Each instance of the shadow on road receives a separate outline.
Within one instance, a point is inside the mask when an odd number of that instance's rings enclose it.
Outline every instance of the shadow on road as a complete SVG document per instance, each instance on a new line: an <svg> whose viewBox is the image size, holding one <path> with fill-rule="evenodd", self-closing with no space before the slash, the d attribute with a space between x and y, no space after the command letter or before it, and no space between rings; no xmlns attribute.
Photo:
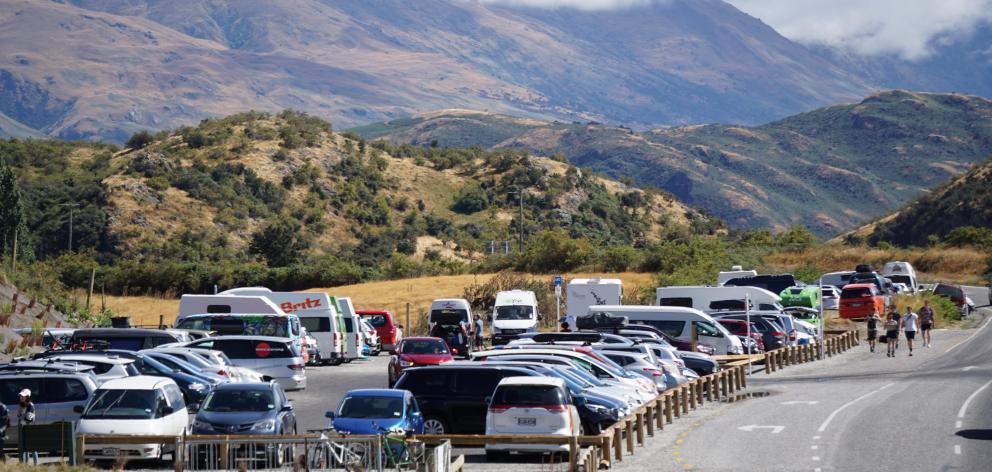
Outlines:
<svg viewBox="0 0 992 472"><path fill-rule="evenodd" d="M966 429L966 430L957 431L956 435L966 439L981 440L992 440L992 429Z"/></svg>

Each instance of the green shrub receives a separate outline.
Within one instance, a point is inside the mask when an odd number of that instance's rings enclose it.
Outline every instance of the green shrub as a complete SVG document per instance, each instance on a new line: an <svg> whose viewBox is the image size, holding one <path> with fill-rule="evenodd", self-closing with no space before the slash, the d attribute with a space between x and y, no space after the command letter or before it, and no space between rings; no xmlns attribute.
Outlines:
<svg viewBox="0 0 992 472"><path fill-rule="evenodd" d="M490 203L488 195L482 188L475 184L470 184L466 186L456 195L455 200L451 208L455 212L463 214L472 214L487 209Z"/></svg>
<svg viewBox="0 0 992 472"><path fill-rule="evenodd" d="M604 271L609 272L624 272L634 266L639 253L634 248L627 246L613 246L605 250L601 256L601 264Z"/></svg>
<svg viewBox="0 0 992 472"><path fill-rule="evenodd" d="M128 140L126 144L128 148L136 149L140 149L146 147L154 141L154 137L149 131L145 130L141 130L133 134Z"/></svg>
<svg viewBox="0 0 992 472"><path fill-rule="evenodd" d="M546 230L532 236L526 245L523 258L518 259L518 269L534 273L568 272L586 263L593 254L593 246L589 241L582 239L572 239L562 230Z"/></svg>

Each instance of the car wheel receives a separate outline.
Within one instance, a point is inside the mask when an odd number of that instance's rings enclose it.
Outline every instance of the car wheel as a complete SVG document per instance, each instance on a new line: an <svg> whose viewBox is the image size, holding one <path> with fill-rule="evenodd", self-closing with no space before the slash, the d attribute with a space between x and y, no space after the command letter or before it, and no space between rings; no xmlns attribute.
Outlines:
<svg viewBox="0 0 992 472"><path fill-rule="evenodd" d="M431 416L424 419L424 434L437 434L442 435L447 433L448 429L444 421L439 418Z"/></svg>
<svg viewBox="0 0 992 472"><path fill-rule="evenodd" d="M487 462L495 462L499 461L504 460L507 455L506 451L486 450L485 453Z"/></svg>

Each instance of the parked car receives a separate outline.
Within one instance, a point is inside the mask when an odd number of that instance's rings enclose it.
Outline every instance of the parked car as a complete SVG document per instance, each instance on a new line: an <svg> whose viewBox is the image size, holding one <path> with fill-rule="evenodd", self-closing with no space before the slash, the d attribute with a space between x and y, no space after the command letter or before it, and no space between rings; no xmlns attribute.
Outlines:
<svg viewBox="0 0 992 472"><path fill-rule="evenodd" d="M212 386L229 382L229 378L210 371L206 371L175 356L164 352L150 350L148 351L143 351L143 353L168 367L180 372L206 379Z"/></svg>
<svg viewBox="0 0 992 472"><path fill-rule="evenodd" d="M600 351L600 353L619 365L629 372L631 372L646 378L654 383L658 391L661 392L679 385L675 379L669 379L664 370L661 366L653 362L644 355L639 353L635 353L618 351Z"/></svg>
<svg viewBox="0 0 992 472"><path fill-rule="evenodd" d="M759 330L757 325L752 321L749 327L747 320L725 319L718 319L719 322L729 331L733 334L742 337L750 336L753 339L755 351L749 353L754 353L763 352L765 348L763 340L763 333Z"/></svg>
<svg viewBox="0 0 992 472"><path fill-rule="evenodd" d="M81 415L76 428L77 434L110 434L136 436L153 435L181 436L188 432L188 414L181 390L172 379L150 376L138 376L107 381L95 391L86 407L78 406L74 410ZM161 460L166 452L175 453L173 444L85 444L84 457L88 459L116 461L122 459L154 459Z"/></svg>
<svg viewBox="0 0 992 472"><path fill-rule="evenodd" d="M723 320L735 320L744 322L749 319L761 334L763 344L767 352L788 345L788 336L784 328L774 320L766 318L757 314L751 314L750 317L745 313L724 314L718 319Z"/></svg>
<svg viewBox="0 0 992 472"><path fill-rule="evenodd" d="M92 394L98 387L99 381L93 373L91 366L43 361L28 361L28 362L4 365L0 371L0 399L12 418L18 409L20 392L26 389L30 391L32 400L35 405L35 424L48 424L58 422L74 422L79 419L79 414L75 412L75 408L84 406ZM7 430L7 445L18 445L18 429L14 427ZM43 368L36 368L33 364L43 364ZM16 417L12 421L16 426Z"/></svg>
<svg viewBox="0 0 992 472"><path fill-rule="evenodd" d="M876 311L880 314L885 313L885 299L875 284L871 283L855 283L846 286L842 289L839 310L839 317L843 319L862 319L866 318L871 314Z"/></svg>
<svg viewBox="0 0 992 472"><path fill-rule="evenodd" d="M294 408L280 385L274 381L266 383L231 383L218 386L208 395L199 409L192 423L192 434L253 435L281 435L297 433L297 420ZM286 463L292 463L294 448L272 443L267 443L247 448L249 458L263 463L267 467L279 467ZM217 464L208 463L207 458L217 458L216 446L202 446L196 448L197 462L213 469Z"/></svg>
<svg viewBox="0 0 992 472"><path fill-rule="evenodd" d="M307 327L301 325L301 334L308 353L308 365L319 365L324 363L319 347L318 342L315 337L310 334L306 328Z"/></svg>
<svg viewBox="0 0 992 472"><path fill-rule="evenodd" d="M424 419L417 400L411 392L400 389L360 389L347 392L338 405L336 410L326 412L325 416L331 420L330 427L339 432L349 434L378 434L382 432L397 434L424 434Z"/></svg>
<svg viewBox="0 0 992 472"><path fill-rule="evenodd" d="M381 310L355 310L358 315L369 322L375 329L379 338L382 350L392 351L396 349L397 343L401 340L399 328L395 322L393 316L389 311Z"/></svg>
<svg viewBox="0 0 992 472"><path fill-rule="evenodd" d="M80 349L87 347L95 347L105 349L117 349L133 351L152 348L160 345L181 342L187 338L175 332L153 329L121 328L89 328L85 329L75 329L69 342L70 346L76 346Z"/></svg>
<svg viewBox="0 0 992 472"><path fill-rule="evenodd" d="M382 350L382 343L375 327L368 320L363 318L361 321L362 326L364 330L363 335L365 342L369 349L369 356L377 356Z"/></svg>
<svg viewBox="0 0 992 472"><path fill-rule="evenodd" d="M971 311L974 307L961 286L957 285L942 283L937 283L933 289L933 293L950 299L959 309L961 313L965 316L969 315Z"/></svg>
<svg viewBox="0 0 992 472"><path fill-rule="evenodd" d="M113 379L140 375L140 372L134 364L134 360L114 355L110 355L106 356L93 354L68 354L64 355L46 358L47 361L74 363L91 366L95 375L100 383Z"/></svg>
<svg viewBox="0 0 992 472"><path fill-rule="evenodd" d="M578 436L581 432L581 422L576 408L563 380L559 378L540 376L519 376L502 378L490 398L486 418L485 434L490 435L510 434L535 435ZM559 445L513 443L509 444L489 444L485 446L487 460L492 460L509 451L544 452L567 451L568 445Z"/></svg>
<svg viewBox="0 0 992 472"><path fill-rule="evenodd" d="M818 282L824 286L842 287L849 284L850 277L856 272L852 271L840 271L838 272L834 272L823 274L820 278Z"/></svg>
<svg viewBox="0 0 992 472"><path fill-rule="evenodd" d="M275 380L279 382L285 390L298 390L305 389L307 380L305 368L305 362L292 341L286 338L276 337L248 336L224 336L212 338L206 338L187 344L186 347L212 349L224 352L236 365L250 368L262 374L264 381Z"/></svg>
<svg viewBox="0 0 992 472"><path fill-rule="evenodd" d="M411 337L400 340L389 362L387 369L388 384L391 388L402 374L403 370L410 367L414 367L445 364L454 360L445 342L441 338L423 337Z"/></svg>
<svg viewBox="0 0 992 472"><path fill-rule="evenodd" d="M794 286L787 288L780 293L781 303L784 307L797 306L814 308L820 306L820 291L819 286Z"/></svg>
<svg viewBox="0 0 992 472"><path fill-rule="evenodd" d="M835 310L839 309L839 305L841 290L835 286L824 285L822 289L822 300L824 309Z"/></svg>
<svg viewBox="0 0 992 472"><path fill-rule="evenodd" d="M139 351L145 353L157 352L167 354L176 358L184 361L198 368L201 373L209 373L224 377L234 382L243 381L236 371L213 356L206 355L193 349L180 347L178 348L156 348L152 350ZM223 356L223 353L215 351L207 351L216 353Z"/></svg>

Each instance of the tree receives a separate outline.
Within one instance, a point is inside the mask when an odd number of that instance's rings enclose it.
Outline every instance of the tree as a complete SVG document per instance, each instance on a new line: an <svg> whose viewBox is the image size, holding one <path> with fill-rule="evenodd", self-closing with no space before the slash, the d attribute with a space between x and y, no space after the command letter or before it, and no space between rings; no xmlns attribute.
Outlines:
<svg viewBox="0 0 992 472"><path fill-rule="evenodd" d="M150 145L154 138L150 132L146 130L142 130L135 133L130 137L126 144L130 148L136 149L140 149Z"/></svg>
<svg viewBox="0 0 992 472"><path fill-rule="evenodd" d="M13 243L15 231L23 241L25 235L25 224L24 205L16 177L10 168L0 160L0 254L6 253Z"/></svg>
<svg viewBox="0 0 992 472"><path fill-rule="evenodd" d="M520 268L527 271L537 273L547 273L561 271L570 271L586 263L593 253L592 243L584 239L572 239L564 231L557 229L539 232L528 241L523 257L517 261Z"/></svg>
<svg viewBox="0 0 992 472"><path fill-rule="evenodd" d="M451 208L454 211L463 214L472 214L487 209L490 204L489 199L485 191L479 185L471 184L461 190L454 203Z"/></svg>
<svg viewBox="0 0 992 472"><path fill-rule="evenodd" d="M271 267L283 267L288 266L300 260L302 252L309 246L302 236L302 229L299 223L285 216L280 216L267 226L253 234L249 247L249 252L262 256Z"/></svg>

